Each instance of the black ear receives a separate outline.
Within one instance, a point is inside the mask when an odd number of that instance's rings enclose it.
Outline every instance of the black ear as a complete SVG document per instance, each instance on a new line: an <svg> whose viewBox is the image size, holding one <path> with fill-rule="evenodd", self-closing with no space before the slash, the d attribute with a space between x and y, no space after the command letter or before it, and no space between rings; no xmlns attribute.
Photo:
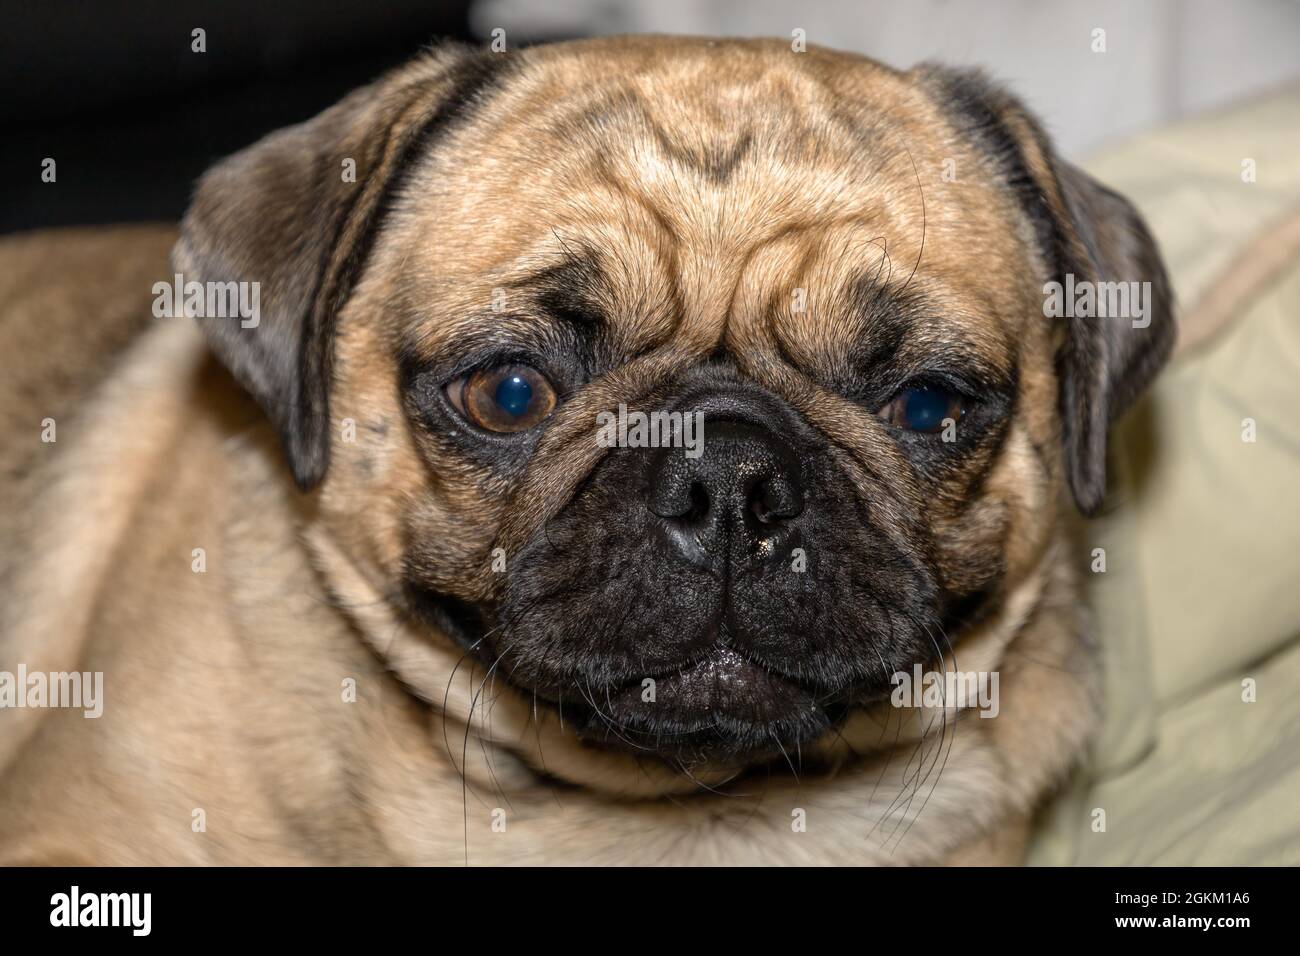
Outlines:
<svg viewBox="0 0 1300 956"><path fill-rule="evenodd" d="M1157 246L1140 215L1128 201L1069 164L1057 164L1058 185L1068 214L1066 226L1072 229L1084 255L1070 267L1076 277L1105 282L1138 283L1149 292L1147 313L1068 319L1068 337L1057 364L1062 383L1061 404L1067 467L1077 503L1085 514L1096 513L1105 494L1106 441L1108 428L1151 382L1172 351L1177 334L1172 291Z"/></svg>
<svg viewBox="0 0 1300 956"><path fill-rule="evenodd" d="M1152 380L1171 352L1177 335L1172 291L1155 241L1133 205L1080 170L1057 157L1041 127L1016 99L995 86L982 73L925 65L916 72L959 131L986 153L1008 188L1016 194L1035 232L1052 282L1062 284L1145 283L1147 312L1141 315L1053 318L1066 324L1057 358L1066 469L1075 501L1084 514L1096 513L1105 495L1107 433L1110 426Z"/></svg>
<svg viewBox="0 0 1300 956"><path fill-rule="evenodd" d="M173 267L184 283L256 282L259 313L254 319L204 317L198 318L213 351L259 403L281 435L294 478L305 491L321 481L327 469L330 445L329 393L335 319L358 277L376 232L408 166L493 82L501 56L449 47L428 54L351 95L310 121L274 133L213 167L200 179L173 252Z"/></svg>

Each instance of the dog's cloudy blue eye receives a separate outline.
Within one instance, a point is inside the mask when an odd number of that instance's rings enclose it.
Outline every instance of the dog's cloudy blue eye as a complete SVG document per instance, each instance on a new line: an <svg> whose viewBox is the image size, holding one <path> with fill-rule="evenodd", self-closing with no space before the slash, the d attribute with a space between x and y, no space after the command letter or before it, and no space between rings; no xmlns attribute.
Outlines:
<svg viewBox="0 0 1300 956"><path fill-rule="evenodd" d="M962 412L962 402L960 396L942 387L930 385L913 385L900 390L880 412L881 417L893 425L913 431L931 433L941 431L946 420L958 421Z"/></svg>
<svg viewBox="0 0 1300 956"><path fill-rule="evenodd" d="M455 408L475 425L487 431L509 433L530 429L548 416L557 402L556 392L547 379L537 370L529 366L514 364L482 369L452 383L446 389L447 398Z"/></svg>
<svg viewBox="0 0 1300 956"><path fill-rule="evenodd" d="M903 397L903 414L905 426L913 430L926 431L941 427L943 418L947 417L950 400L949 394L941 390L927 387L905 389Z"/></svg>
<svg viewBox="0 0 1300 956"><path fill-rule="evenodd" d="M501 380L495 391L495 400L498 406L508 414L517 417L526 413L532 401L533 395L533 390L531 386L522 375L515 374Z"/></svg>

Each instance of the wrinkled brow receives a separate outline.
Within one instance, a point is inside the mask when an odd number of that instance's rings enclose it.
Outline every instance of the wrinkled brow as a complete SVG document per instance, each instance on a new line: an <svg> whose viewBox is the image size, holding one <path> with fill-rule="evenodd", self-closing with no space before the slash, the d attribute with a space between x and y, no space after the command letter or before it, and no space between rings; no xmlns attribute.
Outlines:
<svg viewBox="0 0 1300 956"><path fill-rule="evenodd" d="M846 299L837 306L838 319L815 333L834 339L811 355L826 379L841 391L876 390L899 386L901 378L931 374L956 378L973 389L1004 390L1012 385L1015 375L1015 358L1003 343L974 340L950 319L943 303L911 282L882 282L880 275L872 270L847 285ZM778 339L789 339L778 321ZM786 360L793 360L795 353L807 350L791 349Z"/></svg>
<svg viewBox="0 0 1300 956"><path fill-rule="evenodd" d="M536 270L511 283L510 288L527 296L538 311L557 321L568 325L584 339L607 324L604 304L611 298L598 259L592 250L566 251L561 261Z"/></svg>

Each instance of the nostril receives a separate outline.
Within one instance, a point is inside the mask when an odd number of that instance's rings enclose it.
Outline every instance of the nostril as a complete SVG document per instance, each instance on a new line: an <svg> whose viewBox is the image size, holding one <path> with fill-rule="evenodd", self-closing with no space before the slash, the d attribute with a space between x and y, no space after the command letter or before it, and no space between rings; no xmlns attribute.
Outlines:
<svg viewBox="0 0 1300 956"><path fill-rule="evenodd" d="M711 506L710 495L704 482L680 462L666 462L662 468L652 475L646 498L647 508L660 518L687 525L701 522L708 514Z"/></svg>
<svg viewBox="0 0 1300 956"><path fill-rule="evenodd" d="M802 496L795 485L779 477L758 482L750 490L749 510L760 524L771 525L797 517L802 511L804 504Z"/></svg>
<svg viewBox="0 0 1300 956"><path fill-rule="evenodd" d="M751 512L760 524L772 524L781 519L772 511L765 499L766 495L760 495L750 500L750 509Z"/></svg>
<svg viewBox="0 0 1300 956"><path fill-rule="evenodd" d="M711 501L707 488L700 482L693 482L688 486L676 489L670 497L662 494L652 495L648 505L651 512L659 517L678 525L689 526L701 524L707 519L711 508Z"/></svg>
<svg viewBox="0 0 1300 956"><path fill-rule="evenodd" d="M684 513L678 516L680 521L687 524L695 524L700 523L707 517L710 507L710 500L707 490L703 484L697 481L692 483L689 493L689 507Z"/></svg>

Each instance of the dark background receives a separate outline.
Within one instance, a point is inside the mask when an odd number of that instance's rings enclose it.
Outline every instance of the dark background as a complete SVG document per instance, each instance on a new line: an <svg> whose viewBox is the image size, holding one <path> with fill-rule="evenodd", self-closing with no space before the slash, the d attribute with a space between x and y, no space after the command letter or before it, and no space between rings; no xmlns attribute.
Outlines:
<svg viewBox="0 0 1300 956"><path fill-rule="evenodd" d="M1082 162L1097 149L1157 126L1300 83L1300 3L1295 0L1051 0L586 0L0 0L0 232L60 225L179 219L195 179L212 163L279 127L306 119L441 38L481 43L495 25L507 29L510 49L546 39L627 32L789 37L794 26L806 30L808 41L865 54L901 68L926 59L988 67L1039 114L1064 156ZM1101 56L1090 49L1091 32L1100 23L1108 28L1111 48ZM41 183L41 161L48 156L57 160L57 185ZM191 52L191 30L206 29L207 52Z"/></svg>
<svg viewBox="0 0 1300 956"><path fill-rule="evenodd" d="M179 219L194 181L210 164L276 128L306 119L431 43L444 39L471 40L467 0L211 0L101 0L97 2L37 2L0 0L0 185L0 232L62 225ZM41 162L49 156L57 162L57 185L41 182ZM191 52L192 29L206 29L206 53Z"/></svg>

